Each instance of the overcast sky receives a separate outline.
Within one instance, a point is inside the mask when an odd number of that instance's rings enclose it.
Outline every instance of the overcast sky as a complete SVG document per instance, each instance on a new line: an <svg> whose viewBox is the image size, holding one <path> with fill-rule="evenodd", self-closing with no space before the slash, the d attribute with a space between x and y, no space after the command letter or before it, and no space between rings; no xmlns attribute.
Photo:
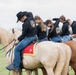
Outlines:
<svg viewBox="0 0 76 75"><path fill-rule="evenodd" d="M60 17L62 15L66 16L67 20L69 18L72 20L76 20L76 0L0 0L0 27L2 27L8 29L13 27L17 27L21 25L20 21L19 23L16 23L17 17L16 19L16 14L20 11L31 11L35 17L36 14L37 15L38 15L45 21L47 19L51 18L51 19L55 17Z"/></svg>

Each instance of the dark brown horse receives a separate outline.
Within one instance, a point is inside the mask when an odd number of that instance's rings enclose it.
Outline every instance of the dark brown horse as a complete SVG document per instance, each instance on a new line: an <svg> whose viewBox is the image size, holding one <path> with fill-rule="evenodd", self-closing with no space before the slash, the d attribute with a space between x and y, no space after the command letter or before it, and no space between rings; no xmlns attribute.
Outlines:
<svg viewBox="0 0 76 75"><path fill-rule="evenodd" d="M72 51L72 57L71 55L70 65L73 69L75 74L76 75L76 41L69 41L65 43L68 45L69 45Z"/></svg>

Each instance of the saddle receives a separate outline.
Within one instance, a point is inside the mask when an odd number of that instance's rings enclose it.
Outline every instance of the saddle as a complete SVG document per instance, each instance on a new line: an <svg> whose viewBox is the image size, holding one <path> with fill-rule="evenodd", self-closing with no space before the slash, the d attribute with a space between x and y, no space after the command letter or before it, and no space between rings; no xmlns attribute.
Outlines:
<svg viewBox="0 0 76 75"><path fill-rule="evenodd" d="M21 53L20 57L21 55L21 62L20 67L23 68L24 68L23 65L22 60L24 55L25 56L35 56L35 48L38 43L33 42L30 44L25 48L24 49ZM26 64L26 61L25 62Z"/></svg>

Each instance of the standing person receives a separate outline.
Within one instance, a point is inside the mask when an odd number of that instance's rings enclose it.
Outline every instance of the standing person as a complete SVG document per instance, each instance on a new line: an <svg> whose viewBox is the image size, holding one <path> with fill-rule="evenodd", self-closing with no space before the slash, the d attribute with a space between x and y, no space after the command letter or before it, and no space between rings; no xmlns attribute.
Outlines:
<svg viewBox="0 0 76 75"><path fill-rule="evenodd" d="M39 42L43 41L47 41L48 40L46 34L46 26L42 20L39 16L35 16L35 20L37 28L37 32L38 40Z"/></svg>
<svg viewBox="0 0 76 75"><path fill-rule="evenodd" d="M65 42L70 40L70 36L68 35L70 35L69 30L69 26L67 21L65 17L63 16L64 15L60 16L60 22L62 22L63 23L62 30L59 32L62 38L62 42Z"/></svg>
<svg viewBox="0 0 76 75"><path fill-rule="evenodd" d="M20 52L34 40L36 40L36 33L37 35L35 22L33 16L34 15L30 12L24 12L20 11L22 12L17 13L17 15L16 15L18 19L17 22L19 21L23 23L22 26L22 33L20 37L18 38L19 42L19 43L16 47L14 51L14 59L13 63L12 63L6 67L9 71L10 70L19 71L20 69Z"/></svg>

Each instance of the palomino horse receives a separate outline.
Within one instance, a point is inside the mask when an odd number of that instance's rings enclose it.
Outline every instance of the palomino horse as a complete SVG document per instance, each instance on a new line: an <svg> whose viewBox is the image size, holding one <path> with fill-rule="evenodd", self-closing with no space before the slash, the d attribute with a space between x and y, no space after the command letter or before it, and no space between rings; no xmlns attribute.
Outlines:
<svg viewBox="0 0 76 75"><path fill-rule="evenodd" d="M75 73L75 75L76 75L76 41L69 41L65 43L68 45L69 45L72 51L72 57L71 55L70 65L73 69Z"/></svg>
<svg viewBox="0 0 76 75"><path fill-rule="evenodd" d="M44 41L44 42L39 43L35 46L35 50L36 56L23 56L24 60L23 58L23 65L25 69L32 69L32 70L39 67L43 67L43 65L46 70L48 75L51 75L49 74L54 75L62 75L60 74L64 75L68 75L67 74L69 63L71 56L71 50L69 46L65 44L61 43L56 43L48 41ZM5 46L14 39L12 34L11 34L7 31L1 28L0 29L0 39L3 46ZM6 55L6 59L7 59L9 63L11 63L11 59L13 59L12 54L13 56L13 50L9 51L12 47L14 43L13 41L5 50L7 54ZM14 75L18 75L19 73L14 72Z"/></svg>
<svg viewBox="0 0 76 75"><path fill-rule="evenodd" d="M17 39L21 34L21 31L16 29L12 28L12 32L16 41L17 42L18 42ZM26 70L26 74L29 75L31 75L32 71L33 73L34 71L35 75L38 75L38 71L39 70L35 69L31 71L30 70ZM43 74L45 75L46 73L45 74L45 70L46 69L42 68Z"/></svg>
<svg viewBox="0 0 76 75"><path fill-rule="evenodd" d="M13 28L12 31L13 34L16 40L17 40L17 38L21 35L21 31L17 30ZM47 75L46 70L43 68L41 68L43 72L43 75ZM35 75L38 75L38 69L35 69L31 71L34 71ZM27 75L30 75L31 74L30 70L26 70Z"/></svg>

